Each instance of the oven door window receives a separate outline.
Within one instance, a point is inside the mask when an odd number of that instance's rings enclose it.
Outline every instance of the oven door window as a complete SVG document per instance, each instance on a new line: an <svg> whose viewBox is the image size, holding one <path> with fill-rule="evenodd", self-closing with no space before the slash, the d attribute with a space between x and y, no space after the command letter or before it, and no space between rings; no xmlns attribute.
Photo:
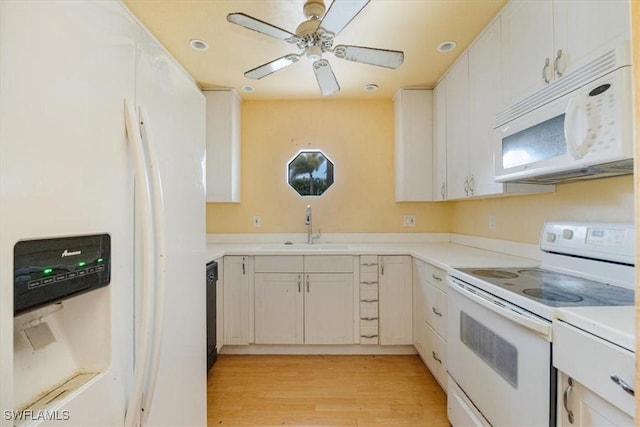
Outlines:
<svg viewBox="0 0 640 427"><path fill-rule="evenodd" d="M464 312L460 312L460 340L464 344L489 365L492 369L506 380L510 384L517 389L518 385L518 351L516 347L498 335L493 331L475 319Z"/></svg>
<svg viewBox="0 0 640 427"><path fill-rule="evenodd" d="M567 151L567 144L564 133L565 113L520 131L511 135L507 136L502 139L502 156L503 168L506 169L531 164L539 161L564 155Z"/></svg>

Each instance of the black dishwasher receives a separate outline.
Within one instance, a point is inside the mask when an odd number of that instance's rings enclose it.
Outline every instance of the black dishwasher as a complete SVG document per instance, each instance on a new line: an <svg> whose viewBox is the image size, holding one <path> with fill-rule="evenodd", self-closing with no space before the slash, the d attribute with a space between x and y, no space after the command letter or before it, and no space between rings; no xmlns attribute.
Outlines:
<svg viewBox="0 0 640 427"><path fill-rule="evenodd" d="M206 264L206 302L207 334L207 371L209 371L217 359L216 340L216 285L218 277L218 263L214 261Z"/></svg>

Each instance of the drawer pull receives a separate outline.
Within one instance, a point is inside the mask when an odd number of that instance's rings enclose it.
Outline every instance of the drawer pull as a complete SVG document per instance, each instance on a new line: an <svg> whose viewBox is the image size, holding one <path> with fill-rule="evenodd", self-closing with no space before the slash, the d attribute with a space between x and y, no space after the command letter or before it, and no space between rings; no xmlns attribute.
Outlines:
<svg viewBox="0 0 640 427"><path fill-rule="evenodd" d="M434 352L436 351L432 351L432 358L438 362L438 363L442 364L442 363L441 359L439 359L436 353Z"/></svg>
<svg viewBox="0 0 640 427"><path fill-rule="evenodd" d="M433 273L432 274L432 278L435 280L439 281L443 281L443 278Z"/></svg>
<svg viewBox="0 0 640 427"><path fill-rule="evenodd" d="M369 303L378 302L378 300L376 299L362 299L361 302Z"/></svg>
<svg viewBox="0 0 640 427"><path fill-rule="evenodd" d="M572 424L574 423L574 416L573 411L568 407L568 403L570 396L571 391L572 393L573 387L573 381L571 377L569 377L568 380L568 384L564 392L563 397L563 401L564 409L566 410L568 418L569 423Z"/></svg>
<svg viewBox="0 0 640 427"><path fill-rule="evenodd" d="M361 335L361 338L376 338L378 337L377 333L376 335Z"/></svg>
<svg viewBox="0 0 640 427"><path fill-rule="evenodd" d="M443 316L441 312L440 312L434 307L432 307L432 311L436 316L441 317Z"/></svg>
<svg viewBox="0 0 640 427"><path fill-rule="evenodd" d="M378 264L376 263L363 263L360 265L365 266L375 266Z"/></svg>
<svg viewBox="0 0 640 427"><path fill-rule="evenodd" d="M379 320L378 319L377 317L362 317L359 319L369 321L375 320Z"/></svg>
<svg viewBox="0 0 640 427"><path fill-rule="evenodd" d="M634 388L625 381L618 376L617 375L613 375L609 377L613 382L619 385L624 391L633 396L635 396L635 392Z"/></svg>
<svg viewBox="0 0 640 427"><path fill-rule="evenodd" d="M375 281L364 281L360 283L370 285L374 284L376 284L379 282Z"/></svg>

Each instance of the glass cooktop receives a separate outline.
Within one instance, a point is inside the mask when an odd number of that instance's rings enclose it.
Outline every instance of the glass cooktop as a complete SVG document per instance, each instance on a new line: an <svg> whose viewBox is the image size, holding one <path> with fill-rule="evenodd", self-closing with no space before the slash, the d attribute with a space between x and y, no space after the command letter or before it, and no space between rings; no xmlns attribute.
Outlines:
<svg viewBox="0 0 640 427"><path fill-rule="evenodd" d="M540 303L554 307L603 306L625 306L634 305L634 291L624 288L540 268L459 268L457 269L477 279L485 281Z"/></svg>

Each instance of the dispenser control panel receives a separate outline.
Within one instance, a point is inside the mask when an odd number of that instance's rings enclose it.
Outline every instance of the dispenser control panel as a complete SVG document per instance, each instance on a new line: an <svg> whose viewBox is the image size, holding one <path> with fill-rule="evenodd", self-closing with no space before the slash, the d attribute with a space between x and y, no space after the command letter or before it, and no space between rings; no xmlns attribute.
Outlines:
<svg viewBox="0 0 640 427"><path fill-rule="evenodd" d="M14 247L14 316L19 314L110 284L110 237L107 233L97 235L90 235L18 241Z"/></svg>

